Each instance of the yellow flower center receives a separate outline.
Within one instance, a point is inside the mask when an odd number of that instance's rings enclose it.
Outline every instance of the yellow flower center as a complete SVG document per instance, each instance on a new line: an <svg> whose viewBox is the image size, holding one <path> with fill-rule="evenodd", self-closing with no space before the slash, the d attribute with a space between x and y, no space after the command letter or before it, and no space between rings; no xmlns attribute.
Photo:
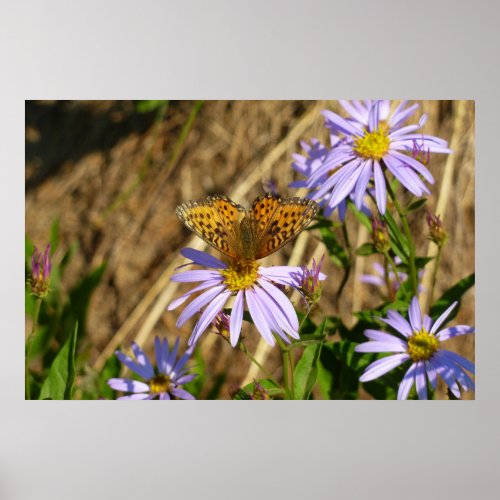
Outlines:
<svg viewBox="0 0 500 500"><path fill-rule="evenodd" d="M258 275L257 270L259 266L256 261L233 261L227 269L221 269L220 272L224 277L224 281L229 290L235 292L249 288L256 282Z"/></svg>
<svg viewBox="0 0 500 500"><path fill-rule="evenodd" d="M354 142L354 151L361 157L365 159L373 159L378 160L382 159L389 149L390 144L390 140L387 134L387 127L379 127L379 130L372 132L366 132L364 136L356 138Z"/></svg>
<svg viewBox="0 0 500 500"><path fill-rule="evenodd" d="M153 378L149 381L149 385L151 393L162 393L169 392L171 383L169 377L163 374L158 374Z"/></svg>
<svg viewBox="0 0 500 500"><path fill-rule="evenodd" d="M435 336L429 333L423 328L418 332L415 332L408 340L408 353L414 362L421 361L426 361L431 358L434 353L438 350L439 342Z"/></svg>

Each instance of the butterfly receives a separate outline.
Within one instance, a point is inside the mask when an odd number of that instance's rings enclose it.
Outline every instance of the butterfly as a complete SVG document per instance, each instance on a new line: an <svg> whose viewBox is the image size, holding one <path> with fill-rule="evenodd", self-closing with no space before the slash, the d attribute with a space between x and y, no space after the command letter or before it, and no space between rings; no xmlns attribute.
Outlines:
<svg viewBox="0 0 500 500"><path fill-rule="evenodd" d="M176 214L184 223L188 227L207 243L232 259L252 261L263 258L275 252L298 235L311 221L319 210L317 203L311 200L296 197L284 199L277 195L268 193L256 199L249 210L224 196L210 196L204 200L187 202L177 207Z"/></svg>

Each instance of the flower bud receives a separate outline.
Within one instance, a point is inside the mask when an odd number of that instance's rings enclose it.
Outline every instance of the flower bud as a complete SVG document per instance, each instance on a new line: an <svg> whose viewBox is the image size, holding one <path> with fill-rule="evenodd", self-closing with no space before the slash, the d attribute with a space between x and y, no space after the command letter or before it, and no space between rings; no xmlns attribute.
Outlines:
<svg viewBox="0 0 500 500"><path fill-rule="evenodd" d="M443 227L442 222L439 215L434 215L427 211L426 217L427 223L429 227L429 239L433 241L439 248L443 247L447 239L447 234Z"/></svg>
<svg viewBox="0 0 500 500"><path fill-rule="evenodd" d="M33 295L43 299L49 292L50 279L50 275L52 267L50 252L51 245L48 244L43 254L35 247L31 260L32 270L32 274L30 282Z"/></svg>
<svg viewBox="0 0 500 500"><path fill-rule="evenodd" d="M377 252L384 254L390 249L390 240L386 224L378 218L374 217L372 221L372 238L373 244Z"/></svg>

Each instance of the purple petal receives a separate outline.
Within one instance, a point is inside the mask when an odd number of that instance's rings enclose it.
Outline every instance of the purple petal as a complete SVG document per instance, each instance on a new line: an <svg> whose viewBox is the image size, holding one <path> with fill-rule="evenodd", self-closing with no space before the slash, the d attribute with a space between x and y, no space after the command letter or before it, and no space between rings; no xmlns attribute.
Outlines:
<svg viewBox="0 0 500 500"><path fill-rule="evenodd" d="M200 311L203 307L222 292L226 288L225 285L220 285L208 290L197 297L183 310L178 319L176 325L179 328L190 318L196 313Z"/></svg>
<svg viewBox="0 0 500 500"><path fill-rule="evenodd" d="M228 299L231 294L231 291L224 291L212 300L207 306L196 325L188 342L188 345L192 345L198 340L199 336L203 333L213 320L217 314L221 311L225 303Z"/></svg>
<svg viewBox="0 0 500 500"><path fill-rule="evenodd" d="M371 340L386 342L391 342L396 345L404 348L405 350L407 347L407 343L401 339L395 336L383 331L370 329L364 330L364 335Z"/></svg>
<svg viewBox="0 0 500 500"><path fill-rule="evenodd" d="M428 400L427 393L427 382L426 378L425 365L423 361L419 361L416 365L416 370L415 379L417 392L419 400Z"/></svg>
<svg viewBox="0 0 500 500"><path fill-rule="evenodd" d="M190 358L193 352L194 348L190 346L175 364L175 358L173 359L174 365L170 375L172 376L170 377L177 377L181 372L182 374L182 370L187 362Z"/></svg>
<svg viewBox="0 0 500 500"><path fill-rule="evenodd" d="M375 190L377 205L379 211L382 215L385 214L386 206L386 200L387 196L385 179L378 161L374 161L374 170Z"/></svg>
<svg viewBox="0 0 500 500"><path fill-rule="evenodd" d="M379 352L405 352L407 347L391 342L373 341L369 341L356 346L355 351L360 353Z"/></svg>
<svg viewBox="0 0 500 500"><path fill-rule="evenodd" d="M138 363L143 369L147 375L145 378L149 379L155 376L154 369L152 365L147 356L142 349L138 346L136 342L132 342L131 347L134 354Z"/></svg>
<svg viewBox="0 0 500 500"><path fill-rule="evenodd" d="M358 162L355 168L352 168L351 170L344 172L342 176L338 181L333 191L330 199L328 205L335 207L344 199L350 194L359 178L361 174L362 170L361 166L363 162Z"/></svg>
<svg viewBox="0 0 500 500"><path fill-rule="evenodd" d="M432 327L430 333L436 333L436 332L457 305L458 305L458 301L455 301L441 314ZM439 333L436 337L440 338Z"/></svg>
<svg viewBox="0 0 500 500"><path fill-rule="evenodd" d="M453 371L445 365L434 355L434 356L427 361L437 372L441 377L454 395L455 397L460 398L461 394L458 386L455 380L454 381Z"/></svg>
<svg viewBox="0 0 500 500"><path fill-rule="evenodd" d="M117 400L145 400L152 399L153 395L146 393L143 393L139 394L134 394L118 397Z"/></svg>
<svg viewBox="0 0 500 500"><path fill-rule="evenodd" d="M279 289L271 283L262 278L258 278L258 282L272 298L280 309L282 310L287 321L290 326L294 332L297 332L299 328L299 324L296 312L289 298Z"/></svg>
<svg viewBox="0 0 500 500"><path fill-rule="evenodd" d="M218 271L200 270L190 270L186 271L172 275L170 279L175 282L194 282L212 280L212 281L216 280L221 281L223 278Z"/></svg>
<svg viewBox="0 0 500 500"><path fill-rule="evenodd" d="M112 378L107 381L107 384L113 389L119 391L127 392L140 393L149 392L149 385L143 382L138 381L130 379Z"/></svg>
<svg viewBox="0 0 500 500"><path fill-rule="evenodd" d="M429 381L431 385L434 390L436 389L437 379L437 373L435 369L430 363L426 362L425 365L426 370Z"/></svg>
<svg viewBox="0 0 500 500"><path fill-rule="evenodd" d="M195 263L203 266L218 269L225 269L229 266L222 261L216 258L205 252L204 252L190 248L183 248L180 252L183 256L191 260Z"/></svg>
<svg viewBox="0 0 500 500"><path fill-rule="evenodd" d="M441 350L435 354L440 360L444 358L448 360L461 366L470 372L474 374L475 372L475 364L470 361L456 353L446 350Z"/></svg>
<svg viewBox="0 0 500 500"><path fill-rule="evenodd" d="M128 367L128 368L142 377L146 379L151 378L149 373L144 367L133 361L130 357L119 351L115 351L116 356L117 356L121 363Z"/></svg>
<svg viewBox="0 0 500 500"><path fill-rule="evenodd" d="M196 399L192 394L187 391L183 389L179 388L176 387L171 390L172 395L173 395L180 399L187 400L194 400Z"/></svg>
<svg viewBox="0 0 500 500"><path fill-rule="evenodd" d="M416 296L412 298L409 309L409 317L410 323L414 331L419 332L422 327L422 316L420 306Z"/></svg>
<svg viewBox="0 0 500 500"><path fill-rule="evenodd" d="M358 136L361 135L360 130L353 124L349 122L335 113L328 110L324 110L321 114L326 118L327 122L326 126L332 126L335 130L343 133L346 135L354 135Z"/></svg>
<svg viewBox="0 0 500 500"><path fill-rule="evenodd" d="M190 382L196 378L197 376L197 374L189 374L175 379L175 384L178 385L183 385Z"/></svg>
<svg viewBox="0 0 500 500"><path fill-rule="evenodd" d="M203 290L207 288L212 288L210 287L216 286L221 283L222 276L215 280L209 280L202 283L186 293L177 299L171 302L167 308L168 311L173 310L186 301L191 295Z"/></svg>
<svg viewBox="0 0 500 500"><path fill-rule="evenodd" d="M403 378L398 390L397 400L406 400L413 384L415 380L416 365L417 364L413 363L408 370Z"/></svg>
<svg viewBox="0 0 500 500"><path fill-rule="evenodd" d="M339 100L339 103L345 110L348 113L359 122L363 124L365 124L366 120L366 116L358 109L352 105L351 104L348 100Z"/></svg>
<svg viewBox="0 0 500 500"><path fill-rule="evenodd" d="M425 314L423 318L423 328L428 332L429 332L432 325L432 321L430 317L426 314Z"/></svg>
<svg viewBox="0 0 500 500"><path fill-rule="evenodd" d="M389 122L391 129L395 129L405 121L412 115L413 115L420 105L415 104L403 110L396 110L392 116Z"/></svg>
<svg viewBox="0 0 500 500"><path fill-rule="evenodd" d="M161 393L159 397L160 400L169 400L171 399L169 393L167 392L163 392L165 393Z"/></svg>
<svg viewBox="0 0 500 500"><path fill-rule="evenodd" d="M245 293L246 298L249 311L253 321L256 327L262 336L271 346L275 346L275 340L273 336L270 328L268 324L264 315L260 309L258 302L255 297L255 291L252 289L248 289Z"/></svg>
<svg viewBox="0 0 500 500"><path fill-rule="evenodd" d="M232 312L230 318L230 343L234 348L237 344L240 336L243 317L244 291L240 290L237 294L233 305Z"/></svg>
<svg viewBox="0 0 500 500"><path fill-rule="evenodd" d="M415 159L409 156L399 152L391 149L391 156L392 156L399 160L404 164L408 165L415 170L425 178L428 182L432 184L434 183L434 179L432 175L428 169L421 163Z"/></svg>
<svg viewBox="0 0 500 500"><path fill-rule="evenodd" d="M406 337L412 336L413 331L410 325L406 319L399 313L392 310L387 310L387 318L376 318L384 322L402 334Z"/></svg>
<svg viewBox="0 0 500 500"><path fill-rule="evenodd" d="M444 341L454 337L467 334L474 333L475 329L474 327L463 325L458 325L442 330L435 335L440 341Z"/></svg>
<svg viewBox="0 0 500 500"><path fill-rule="evenodd" d="M372 160L368 160L362 168L361 173L355 187L355 204L358 210L361 210L362 205L364 196L366 192L367 185L372 175Z"/></svg>
<svg viewBox="0 0 500 500"><path fill-rule="evenodd" d="M159 337L157 336L156 335L154 342L155 353L156 365L160 373L164 373L165 375L166 365L166 358L163 357L163 347Z"/></svg>
<svg viewBox="0 0 500 500"><path fill-rule="evenodd" d="M376 361L370 364L365 370L361 376L359 380L362 382L370 381L379 377L383 375L391 370L396 367L399 366L409 359L409 355L405 353L406 354L400 354L392 355Z"/></svg>
<svg viewBox="0 0 500 500"><path fill-rule="evenodd" d="M377 286L383 286L385 285L385 281L380 277L371 275L361 275L359 279L360 279L361 282L374 285Z"/></svg>

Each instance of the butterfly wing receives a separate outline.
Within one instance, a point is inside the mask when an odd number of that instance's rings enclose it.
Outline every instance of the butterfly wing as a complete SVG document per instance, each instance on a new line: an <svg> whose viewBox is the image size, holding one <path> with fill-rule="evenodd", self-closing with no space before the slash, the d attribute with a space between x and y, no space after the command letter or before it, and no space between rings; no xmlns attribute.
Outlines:
<svg viewBox="0 0 500 500"><path fill-rule="evenodd" d="M317 213L319 208L316 202L308 199L296 198L281 199L278 195L267 194L256 199L252 205L251 212L256 224L256 246L255 257L258 259L265 257L273 253L282 247L298 235L311 221Z"/></svg>
<svg viewBox="0 0 500 500"><path fill-rule="evenodd" d="M246 213L245 209L228 198L223 196L209 197L205 200L187 202L177 207L176 214L184 223L189 228L207 243L229 257L233 258L237 258L239 254L239 238L238 233L239 221Z"/></svg>

